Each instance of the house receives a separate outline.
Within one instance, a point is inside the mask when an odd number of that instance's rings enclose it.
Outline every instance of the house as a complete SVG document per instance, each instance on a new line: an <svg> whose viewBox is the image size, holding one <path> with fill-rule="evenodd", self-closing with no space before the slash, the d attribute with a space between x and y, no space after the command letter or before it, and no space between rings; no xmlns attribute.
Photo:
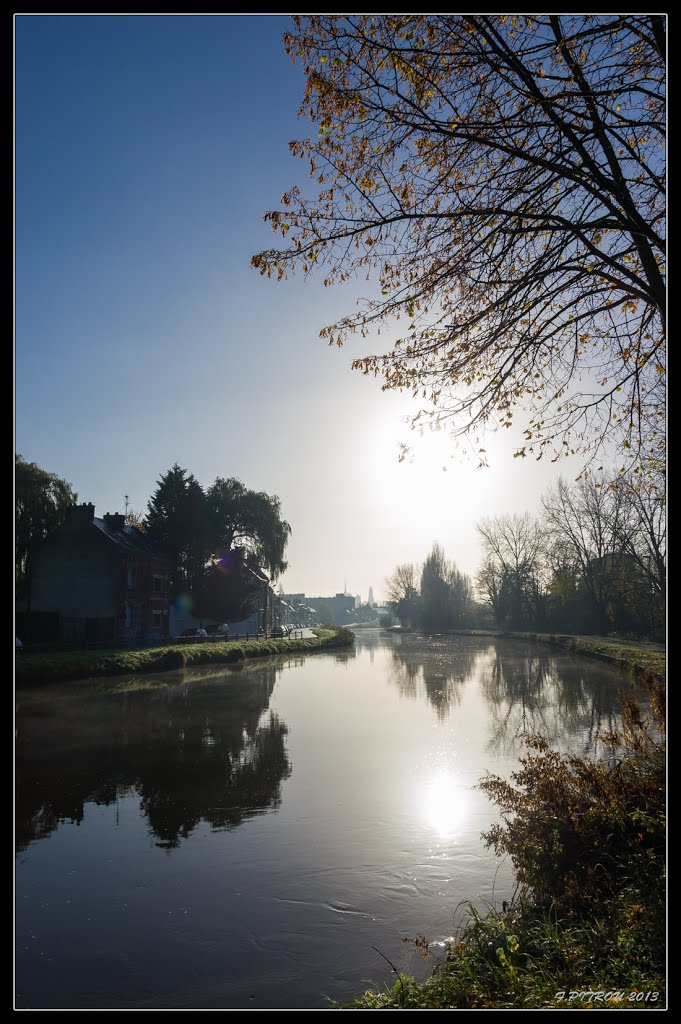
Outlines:
<svg viewBox="0 0 681 1024"><path fill-rule="evenodd" d="M319 619L326 620L335 625L339 625L351 621L355 606L355 597L344 593L338 593L333 597L314 597L306 598L307 603L314 609Z"/></svg>
<svg viewBox="0 0 681 1024"><path fill-rule="evenodd" d="M36 550L33 558L31 592L32 611L57 613L60 618L62 640L73 643L115 642L134 639L153 640L168 636L169 591L168 582L169 562L165 555L136 527L126 523L123 514L107 514L97 519L94 504L84 503L74 507L65 521L50 534Z"/></svg>
<svg viewBox="0 0 681 1024"><path fill-rule="evenodd" d="M180 593L171 602L169 617L171 637L181 636L186 630L201 627L211 628L211 624L227 623L232 636L257 634L260 627L269 630L275 621L277 596L272 589L270 578L254 557L241 546L213 556L210 567L203 581L203 585L198 594Z"/></svg>

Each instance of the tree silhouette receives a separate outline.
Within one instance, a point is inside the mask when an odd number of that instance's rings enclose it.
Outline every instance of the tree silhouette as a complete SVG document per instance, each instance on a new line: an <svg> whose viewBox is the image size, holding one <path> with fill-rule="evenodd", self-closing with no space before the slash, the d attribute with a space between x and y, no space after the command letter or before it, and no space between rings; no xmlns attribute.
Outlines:
<svg viewBox="0 0 681 1024"><path fill-rule="evenodd" d="M157 480L156 490L149 501L146 523L148 535L168 551L172 560L171 586L173 594L190 596L195 615L217 618L239 618L258 605L261 582L257 583L251 569L264 567L273 579L285 570L287 564L284 556L291 528L282 518L279 497L251 490L235 478L218 478L205 492L195 477L177 463Z"/></svg>
<svg viewBox="0 0 681 1024"><path fill-rule="evenodd" d="M385 327L394 336L397 319L409 324L388 352L356 358L353 366L380 379L383 389L407 389L427 401L419 413L464 434L477 427L511 427L515 412L523 410L526 436L516 455L594 453L610 441L638 474L664 463L665 17L615 15L301 15L284 38L288 54L305 65L306 89L300 113L315 124L314 137L291 143L291 151L305 161L316 188L309 197L294 186L265 217L287 242L252 257L261 273L284 278L297 267L307 274L319 270L326 284L375 275L382 292L320 332L330 343L342 344L354 331L365 337Z"/></svg>
<svg viewBox="0 0 681 1024"><path fill-rule="evenodd" d="M17 453L15 460L15 562L17 593L26 597L27 609L30 613L31 591L32 555L36 545L46 537L48 533L61 523L76 502L78 496L69 483L56 475L43 470L36 463L28 463Z"/></svg>

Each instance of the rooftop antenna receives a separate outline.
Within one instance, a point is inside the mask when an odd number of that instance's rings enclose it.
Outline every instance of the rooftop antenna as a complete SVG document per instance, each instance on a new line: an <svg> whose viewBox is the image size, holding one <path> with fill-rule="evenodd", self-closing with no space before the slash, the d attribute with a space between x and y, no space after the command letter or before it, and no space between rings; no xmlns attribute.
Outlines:
<svg viewBox="0 0 681 1024"><path fill-rule="evenodd" d="M129 506L129 498L128 494L124 494L125 504L125 514L126 518L127 518Z"/></svg>

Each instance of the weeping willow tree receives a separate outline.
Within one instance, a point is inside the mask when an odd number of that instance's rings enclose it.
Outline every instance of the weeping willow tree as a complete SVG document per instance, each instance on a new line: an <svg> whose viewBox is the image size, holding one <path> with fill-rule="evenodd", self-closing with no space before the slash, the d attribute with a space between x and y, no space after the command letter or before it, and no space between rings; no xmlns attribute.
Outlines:
<svg viewBox="0 0 681 1024"><path fill-rule="evenodd" d="M251 262L261 273L283 279L296 270L321 274L326 286L360 276L378 283L367 300L320 333L331 344L343 345L351 334L374 338L382 330L389 340L378 352L355 358L354 368L377 377L383 390L409 390L423 402L414 419L447 426L453 434L474 437L478 428L509 427L520 418L524 433L515 455L553 458L579 453L588 465L606 449L641 480L664 467L665 422L665 20L662 15L602 15L472 15L298 16L284 40L287 52L304 66L307 87L299 113L315 125L314 136L290 144L293 153L305 161L313 185L306 193L297 185L282 196L282 208L265 214L283 244L255 255Z"/></svg>
<svg viewBox="0 0 681 1024"><path fill-rule="evenodd" d="M25 461L21 454L15 454L15 584L17 597L25 600L27 612L31 611L32 562L35 549L53 529L63 522L71 508L75 505L78 496L70 483L54 474L44 470L35 463Z"/></svg>

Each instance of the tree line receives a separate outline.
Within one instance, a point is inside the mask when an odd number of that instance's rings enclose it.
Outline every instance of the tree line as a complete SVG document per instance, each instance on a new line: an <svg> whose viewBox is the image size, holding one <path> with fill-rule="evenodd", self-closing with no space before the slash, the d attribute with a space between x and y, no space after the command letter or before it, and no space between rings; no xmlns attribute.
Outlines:
<svg viewBox="0 0 681 1024"><path fill-rule="evenodd" d="M583 477L569 484L562 478L544 493L539 514L524 513L483 518L476 524L482 545L482 561L476 577L475 597L469 579L456 571L437 544L421 569L411 564L399 565L386 581L388 600L402 625L435 631L487 624L514 630L543 630L605 635L615 633L664 638L666 578L666 524L664 500L656 487L633 487L620 477L599 482Z"/></svg>
<svg viewBox="0 0 681 1024"><path fill-rule="evenodd" d="M386 580L386 592L388 603L404 627L411 628L417 627L433 633L468 626L472 620L473 589L470 577L458 571L455 564L446 558L444 550L438 543L434 543L431 551L421 566L411 563L400 564Z"/></svg>
<svg viewBox="0 0 681 1024"><path fill-rule="evenodd" d="M265 579L274 580L288 567L284 554L292 528L283 518L279 497L248 489L239 479L218 477L211 486L204 488L193 474L176 463L160 477L148 502L146 514L130 512L127 517L128 526L146 533L169 558L169 591L174 598L182 597L191 604L192 612L199 617L240 618L258 605ZM64 521L79 497L70 483L17 455L15 473L15 545L17 598L25 600L30 612L30 589L33 555L39 544Z"/></svg>

